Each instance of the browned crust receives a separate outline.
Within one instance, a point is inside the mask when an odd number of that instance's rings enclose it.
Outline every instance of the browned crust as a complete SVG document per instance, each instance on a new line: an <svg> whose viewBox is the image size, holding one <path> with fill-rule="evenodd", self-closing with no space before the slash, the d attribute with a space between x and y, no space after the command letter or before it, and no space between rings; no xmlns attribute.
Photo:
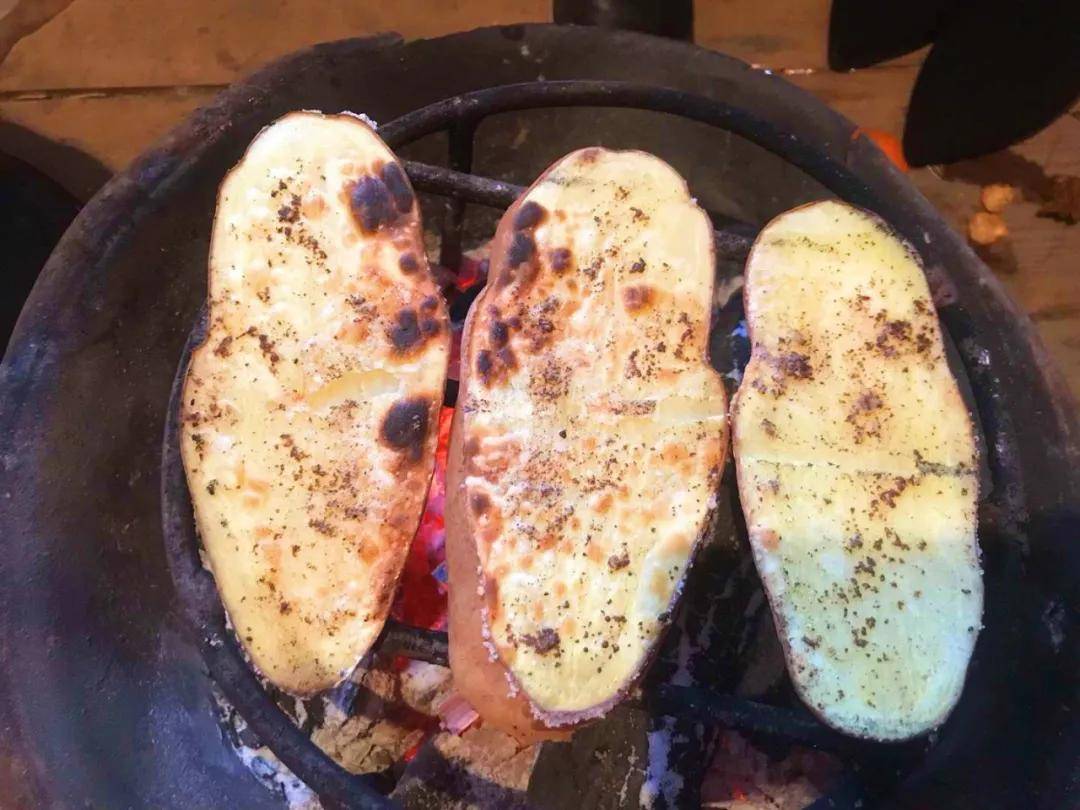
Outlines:
<svg viewBox="0 0 1080 810"><path fill-rule="evenodd" d="M466 403L476 359L472 339L474 330L488 328L486 310L490 298L501 293L506 285L498 283L507 267L517 211L530 192L573 153L555 160L522 194L501 218L491 243L489 283L471 307L462 335L459 395L448 465L447 552L451 590L450 630L450 665L460 674L471 664L477 670L467 679L455 676L455 683L485 721L527 742L545 739L565 739L572 730L605 715L632 692L657 655L671 621L653 644L636 672L605 701L584 711L547 711L534 704L491 644L487 619L490 602L490 588L480 595L479 564L472 521L463 501L464 466L467 437L463 435L459 414ZM714 509L689 549L687 573L675 589L669 614L673 615L687 575L705 539L714 531L718 509ZM729 431L725 423L720 459L727 459ZM709 240L709 264L715 263L715 244ZM701 362L709 368L707 344ZM600 146L578 151L596 153ZM687 196L691 197L688 184L683 180Z"/></svg>
<svg viewBox="0 0 1080 810"><path fill-rule="evenodd" d="M818 708L813 703L805 692L801 680L794 676L795 665L787 639L786 624L781 608L770 588L764 587L765 592L793 687L800 699L813 715L825 724L849 736L880 742L898 742L896 738L877 737L870 734L859 734L849 728L838 726ZM888 223L875 213L854 205L843 203L869 219L884 231L900 241L911 255L925 275L925 269L920 253ZM747 272L743 288L743 301L746 318L748 338L751 344L751 356L747 365L762 357L754 338L755 322L751 316L750 297L753 280ZM740 385L730 402L730 426L733 458L737 459L740 452L738 412L743 385ZM789 214L830 201L812 201L788 210L771 219L758 234L763 233L773 224ZM749 486L742 479L739 466L736 462L735 467L737 486L741 502L746 496ZM751 268L754 254L760 242L760 235L752 245L744 267ZM943 342L939 320L934 318L934 328L939 344ZM974 441L974 426L969 414L968 424L976 454L978 454L978 443ZM935 728L944 723L955 707L952 707L939 718ZM757 543L751 542L755 565L758 565ZM978 475L974 483L978 502Z"/></svg>
<svg viewBox="0 0 1080 810"><path fill-rule="evenodd" d="M443 394L442 390L430 392L427 415L429 427L420 456L401 469L403 480L402 499L414 500L418 508L396 512L386 528L390 542L379 544L382 560L377 568L381 573L372 577L371 588L378 596L379 625L383 625L389 614L410 547L420 522L433 476L438 436L437 426ZM413 198L408 231L413 243L411 254L418 259L416 282L417 301L434 296L436 305L430 316L440 323L440 334L433 337L442 343L448 358L451 338L448 310L430 268L423 245L421 216L417 197L406 174L402 171L402 176ZM187 425L190 412L189 387L192 383L190 370L197 356L210 349L213 319L214 275L209 260L207 266L207 335L192 351L189 368L184 380L180 413L181 425ZM367 129L378 139L378 134L361 117L349 113L327 114L307 110L290 112L267 125L257 133L237 163L226 173L218 187L218 199L224 185L244 161L252 144L264 130L293 116L316 116L329 119L339 119ZM307 688L288 688L277 684L291 694L302 697L314 695L336 686L349 676L345 675ZM270 680L258 667L242 637L233 630L252 669ZM181 442L181 456L186 468L190 462L186 443ZM216 229L212 229L208 256L214 256ZM368 653L367 648L356 653L357 664ZM405 498L405 494L422 488L422 494ZM227 616L230 610L222 597L222 604Z"/></svg>

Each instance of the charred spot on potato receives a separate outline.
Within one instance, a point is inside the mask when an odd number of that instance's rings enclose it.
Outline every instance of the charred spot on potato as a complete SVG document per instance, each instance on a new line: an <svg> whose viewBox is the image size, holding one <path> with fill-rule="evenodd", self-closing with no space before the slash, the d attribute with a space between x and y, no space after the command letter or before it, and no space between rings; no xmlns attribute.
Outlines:
<svg viewBox="0 0 1080 810"><path fill-rule="evenodd" d="M534 228L542 222L546 215L546 209L531 199L519 207L513 221L513 228L518 231L530 229Z"/></svg>
<svg viewBox="0 0 1080 810"><path fill-rule="evenodd" d="M853 427L855 444L860 444L869 437L879 437L888 414L876 412L884 410L885 405L883 399L876 391L867 389L859 395L844 420Z"/></svg>
<svg viewBox="0 0 1080 810"><path fill-rule="evenodd" d="M629 554L627 550L623 550L620 554L610 556L607 561L608 566L611 571L617 571L625 568L629 566L630 562Z"/></svg>
<svg viewBox="0 0 1080 810"><path fill-rule="evenodd" d="M394 202L397 211L404 214L410 211L414 200L414 196L404 172L399 164L391 162L382 167L381 178Z"/></svg>
<svg viewBox="0 0 1080 810"><path fill-rule="evenodd" d="M497 349L484 349L477 352L476 365L476 370L484 384L489 386L505 378L508 372L516 370L518 366L517 357L507 344Z"/></svg>
<svg viewBox="0 0 1080 810"><path fill-rule="evenodd" d="M883 405L883 401L880 395L876 392L872 390L865 390L859 397L856 402L853 410L856 412L870 411L880 409Z"/></svg>
<svg viewBox="0 0 1080 810"><path fill-rule="evenodd" d="M912 334L912 328L910 322L903 320L894 320L886 322L876 339L876 347L887 357L895 357L899 352L897 345L911 340Z"/></svg>
<svg viewBox="0 0 1080 810"><path fill-rule="evenodd" d="M324 519L310 519L307 524L318 533L328 537L334 536L334 528L329 522Z"/></svg>
<svg viewBox="0 0 1080 810"><path fill-rule="evenodd" d="M401 254L398 261L399 269L406 274L411 274L415 272L419 269L419 263L416 256L410 252L406 252Z"/></svg>
<svg viewBox="0 0 1080 810"><path fill-rule="evenodd" d="M481 516L488 512L491 507L491 500L485 493L475 492L470 496L470 506L474 514Z"/></svg>
<svg viewBox="0 0 1080 810"><path fill-rule="evenodd" d="M516 357L510 347L506 346L497 351L496 356L499 362L504 369L512 370L517 368L517 362Z"/></svg>
<svg viewBox="0 0 1080 810"><path fill-rule="evenodd" d="M230 348L233 341L233 337L227 334L218 344L213 351L213 354L219 357L227 357L230 353Z"/></svg>
<svg viewBox="0 0 1080 810"><path fill-rule="evenodd" d="M353 183L348 193L351 212L356 222L364 232L373 233L392 224L398 217L393 198L385 183L377 177L365 176Z"/></svg>
<svg viewBox="0 0 1080 810"><path fill-rule="evenodd" d="M430 337L439 333L441 328L439 322L433 318L425 318L420 325L421 333L426 337Z"/></svg>
<svg viewBox="0 0 1080 810"><path fill-rule="evenodd" d="M553 249L550 253L550 263L552 268L557 274L561 274L567 271L572 266L572 253L569 248L562 247Z"/></svg>
<svg viewBox="0 0 1080 810"><path fill-rule="evenodd" d="M775 361L777 371L784 376L800 379L812 379L813 371L808 355L795 352L786 352L779 355Z"/></svg>
<svg viewBox="0 0 1080 810"><path fill-rule="evenodd" d="M568 395L572 374L571 369L564 364L559 363L555 358L549 357L539 369L533 368L530 374L529 387L530 393L539 400L549 402L555 402ZM565 439L565 431L561 431L561 437Z"/></svg>
<svg viewBox="0 0 1080 810"><path fill-rule="evenodd" d="M258 338L260 350L263 355L272 365L276 365L280 358L275 349L275 343L265 333L261 333L256 337Z"/></svg>
<svg viewBox="0 0 1080 810"><path fill-rule="evenodd" d="M428 435L430 402L421 396L397 401L389 410L383 420L380 430L380 434L384 442L395 450L403 454L409 461L416 462L421 459Z"/></svg>
<svg viewBox="0 0 1080 810"><path fill-rule="evenodd" d="M639 274L644 272L646 268L646 264L644 259L640 258L632 264L629 270L629 273L634 274Z"/></svg>
<svg viewBox="0 0 1080 810"><path fill-rule="evenodd" d="M535 252L536 247L535 242L531 235L522 231L518 231L513 234L507 256L508 267L515 268L531 259Z"/></svg>
<svg viewBox="0 0 1080 810"><path fill-rule="evenodd" d="M493 359L491 352L487 350L482 350L478 352L476 360L476 369L478 373L485 382L488 382L494 366Z"/></svg>
<svg viewBox="0 0 1080 810"><path fill-rule="evenodd" d="M406 308L399 311L396 322L389 331L389 337L395 351L401 354L407 353L421 341L422 334L417 315L415 310Z"/></svg>
<svg viewBox="0 0 1080 810"><path fill-rule="evenodd" d="M277 212L277 217L279 222L288 223L295 223L299 220L301 211L301 198L296 194L292 194L289 203L280 207Z"/></svg>
<svg viewBox="0 0 1080 810"><path fill-rule="evenodd" d="M438 308L438 299L434 296L427 296L422 300L420 307L421 311L429 313L435 312Z"/></svg>
<svg viewBox="0 0 1080 810"><path fill-rule="evenodd" d="M530 647L537 653L543 655L557 649L560 643L560 637L558 632L552 628L543 628L535 634L526 634L521 637L521 642Z"/></svg>
<svg viewBox="0 0 1080 810"><path fill-rule="evenodd" d="M880 493L879 499L891 508L895 508L896 504L896 500L905 490L910 482L906 479L901 477L894 478L893 487Z"/></svg>
<svg viewBox="0 0 1080 810"><path fill-rule="evenodd" d="M646 285L632 285L624 288L622 292L624 306L628 312L638 312L646 308L652 303L654 296L654 289Z"/></svg>
<svg viewBox="0 0 1080 810"><path fill-rule="evenodd" d="M507 324L499 320L494 320L489 327L489 337L491 345L496 349L501 348L507 345L509 338L509 329Z"/></svg>

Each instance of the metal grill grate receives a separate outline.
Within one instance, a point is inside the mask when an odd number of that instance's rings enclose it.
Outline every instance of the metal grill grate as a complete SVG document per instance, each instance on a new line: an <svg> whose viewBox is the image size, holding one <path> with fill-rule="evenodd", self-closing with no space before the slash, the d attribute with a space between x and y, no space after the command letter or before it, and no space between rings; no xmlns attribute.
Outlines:
<svg viewBox="0 0 1080 810"><path fill-rule="evenodd" d="M456 268L461 258L464 215L469 203L503 210L524 190L520 186L471 175L474 137L478 123L489 115L510 111L554 107L631 108L682 117L723 129L753 142L807 173L841 198L881 214L914 244L920 244L918 224L899 202L879 198L867 184L818 146L807 143L742 109L685 92L624 82L560 81L499 86L450 98L407 114L379 128L379 135L395 150L436 132L449 132L448 168L406 161L406 170L416 190L447 198L441 229L441 265ZM211 575L203 569L179 449L180 392L191 350L202 341L205 331L205 310L190 336L174 383L162 456L163 525L172 574L184 612L201 634L200 647L212 677L258 736L330 806L363 807L394 806L367 779L349 774L309 741L263 689L226 626L225 616ZM853 740L826 728L807 712L756 703L695 688L664 685L649 690L636 701L654 714L691 715L713 724L831 751L843 756L849 768L831 792L813 804L813 808L850 807L894 789L900 781L941 756L926 756L926 744L882 745ZM447 634L411 627L389 620L377 646L381 651L441 665L447 664ZM983 426L994 429L990 465L995 481L1009 483L1017 474L1001 405L993 385L974 386ZM743 261L758 229L712 212L718 258ZM970 338L961 314L938 301L942 318L955 340ZM923 251L928 267L935 261L927 246ZM980 369L968 367L973 383Z"/></svg>

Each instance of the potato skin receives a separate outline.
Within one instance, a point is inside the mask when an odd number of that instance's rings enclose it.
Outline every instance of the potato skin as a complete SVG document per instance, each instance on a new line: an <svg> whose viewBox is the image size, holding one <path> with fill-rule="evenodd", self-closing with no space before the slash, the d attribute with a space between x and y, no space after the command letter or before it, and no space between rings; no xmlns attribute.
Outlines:
<svg viewBox="0 0 1080 810"><path fill-rule="evenodd" d="M522 692L511 693L510 674L498 659L491 656L483 638L481 616L483 604L477 592L479 560L464 525L464 507L460 483L462 476L462 443L460 439L460 409L457 409L453 420L447 470L446 551L449 579L452 584L449 593L449 656L456 689L477 709L485 723L516 738L523 745L546 740L559 741L569 739L570 731L548 728L533 716L528 700Z"/></svg>
<svg viewBox="0 0 1080 810"><path fill-rule="evenodd" d="M536 204L530 201L530 192L568 158L563 158L548 168L502 218L492 246L491 285L479 296L467 319L462 339L459 404L452 433L447 476L447 556L451 587L450 616L450 659L458 690L472 703L485 721L527 742L539 739L565 739L567 732L606 713L632 690L658 650L670 611L660 621L661 629L629 677L620 680L619 687L585 710L546 710L529 700L502 658L496 654L493 640L486 636L486 609L490 609L484 596L474 528L470 524L465 488L468 437L464 435L464 409L469 407L471 385L480 385L485 369L479 361L485 341L506 339L491 330L499 325L488 316L488 309L510 282L504 280L505 264L515 268L516 237L534 220ZM656 303L654 296L667 293L636 284L628 287L617 300L630 313L648 312ZM703 538L711 532L716 509L713 505L692 532L687 532L685 559L692 560ZM728 435L723 420L717 434L718 452L716 476L710 475L710 485L719 483L719 470L726 455ZM702 246L711 274L713 245L711 238ZM616 571L626 564L613 555L606 565ZM558 251L549 247L553 269ZM629 282L641 281L642 275L631 275ZM694 357L707 368L707 359ZM600 156L600 149L586 151ZM630 273L642 273L636 265Z"/></svg>
<svg viewBox="0 0 1080 810"><path fill-rule="evenodd" d="M289 113L261 131L220 185L208 265L208 326L204 342L193 351L184 382L180 435L182 457L200 538L230 622L253 668L282 690L297 695L311 695L340 683L376 641L388 612L430 486L450 342L449 317L424 256L419 206L401 165L368 124L351 114L326 115L307 111Z"/></svg>
<svg viewBox="0 0 1080 810"><path fill-rule="evenodd" d="M524 745L544 741L566 741L571 735L571 729L554 729L535 717L529 701L522 691L513 684L510 673L485 640L483 618L484 602L479 591L480 562L467 520L464 487L463 395L453 416L446 474L447 500L445 514L447 559L449 586L448 615L449 657L456 689L473 705L485 723L512 736ZM475 316L489 291L485 289L477 298L468 314L463 328L460 354L459 391L467 392L473 365L471 346ZM491 255L505 250L510 236L509 229L500 227L491 243ZM501 222L511 222L519 207L520 199L507 210Z"/></svg>
<svg viewBox="0 0 1080 810"><path fill-rule="evenodd" d="M748 259L744 297L753 352L732 405L733 444L740 497L756 563L766 591L793 685L810 710L825 723L849 735L882 741L906 740L942 724L959 698L980 620L982 589L976 533L977 449L972 422L946 363L940 329L919 258L912 248L876 215L841 203L821 200L784 212L764 227Z"/></svg>

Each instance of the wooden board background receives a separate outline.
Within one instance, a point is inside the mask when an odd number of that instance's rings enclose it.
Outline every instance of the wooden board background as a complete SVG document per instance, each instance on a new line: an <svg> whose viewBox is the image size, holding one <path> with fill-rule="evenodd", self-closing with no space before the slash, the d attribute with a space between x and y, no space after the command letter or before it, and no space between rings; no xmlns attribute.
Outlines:
<svg viewBox="0 0 1080 810"><path fill-rule="evenodd" d="M401 0L391 3L357 0L27 0L43 17L60 7L59 14L16 43L0 66L0 124L17 125L59 143L81 149L101 163L103 173L56 178L84 197L106 173L119 169L192 110L209 101L218 90L275 57L316 42L395 29L407 38L428 37L484 25L550 19L551 0ZM987 261L1032 318L1077 396L1080 390L1080 227L1036 216L1038 202L1031 191L1049 175L1080 175L1080 104L1046 130L1003 154L961 166L913 171L912 180L958 230L964 231L969 216L977 210L981 184L994 181L1014 182L1028 189L1027 197L1004 212L1011 236L984 253ZM790 0L778 4L754 0L696 0L696 42L783 74L859 124L899 135L922 53L859 72L833 73L825 68L829 0ZM4 16L14 0L0 0L0 50L5 44Z"/></svg>

